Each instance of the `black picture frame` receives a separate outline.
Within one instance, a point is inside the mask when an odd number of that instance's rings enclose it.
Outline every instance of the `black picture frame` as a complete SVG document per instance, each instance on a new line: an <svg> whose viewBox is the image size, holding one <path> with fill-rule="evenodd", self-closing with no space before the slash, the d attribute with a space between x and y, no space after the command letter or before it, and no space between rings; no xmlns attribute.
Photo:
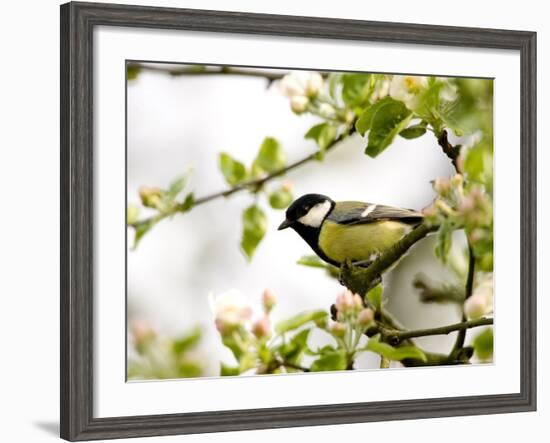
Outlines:
<svg viewBox="0 0 550 443"><path fill-rule="evenodd" d="M61 354L60 435L69 441L274 428L452 416L534 411L536 407L536 33L532 32L319 18L89 3L68 3L61 6L61 197L60 213L61 223ZM521 393L494 395L275 408L158 415L94 418L93 413L93 187L93 103L92 98L93 28L100 25L111 26L221 32L314 38L518 50L521 61L521 292Z"/></svg>

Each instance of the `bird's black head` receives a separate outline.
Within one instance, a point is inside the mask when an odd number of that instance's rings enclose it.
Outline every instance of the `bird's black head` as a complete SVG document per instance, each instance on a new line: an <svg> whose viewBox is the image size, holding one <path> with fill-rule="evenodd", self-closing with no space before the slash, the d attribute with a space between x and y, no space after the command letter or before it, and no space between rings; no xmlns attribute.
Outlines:
<svg viewBox="0 0 550 443"><path fill-rule="evenodd" d="M319 228L326 217L334 207L335 203L328 196L317 194L306 194L293 202L288 208L286 212L286 218L277 229L281 230L290 227L296 229L302 227L315 228Z"/></svg>

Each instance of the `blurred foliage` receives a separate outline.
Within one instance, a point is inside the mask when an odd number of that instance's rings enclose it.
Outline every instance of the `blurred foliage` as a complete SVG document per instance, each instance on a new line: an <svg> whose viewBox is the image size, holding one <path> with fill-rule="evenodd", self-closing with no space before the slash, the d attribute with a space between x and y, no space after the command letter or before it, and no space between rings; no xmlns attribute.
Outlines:
<svg viewBox="0 0 550 443"><path fill-rule="evenodd" d="M481 361L487 362L492 360L493 354L493 328L488 328L482 332L477 335L474 339L473 344L476 357Z"/></svg>
<svg viewBox="0 0 550 443"><path fill-rule="evenodd" d="M160 337L150 326L145 323L134 322L130 328L130 342L131 348L129 352L127 374L129 380L157 379L168 379L198 377L203 375L203 367L198 355L194 354L196 348L201 338L201 328L195 328L186 334L174 338Z"/></svg>

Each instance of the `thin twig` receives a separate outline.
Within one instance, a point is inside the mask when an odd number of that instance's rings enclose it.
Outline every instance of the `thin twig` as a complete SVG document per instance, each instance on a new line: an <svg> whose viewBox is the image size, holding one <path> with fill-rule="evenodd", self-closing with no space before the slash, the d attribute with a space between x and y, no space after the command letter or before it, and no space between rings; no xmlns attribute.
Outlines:
<svg viewBox="0 0 550 443"><path fill-rule="evenodd" d="M469 262L467 279L465 287L465 296L464 300L466 300L472 295L475 271L475 257L472 246L469 243L468 247L469 255ZM452 352L455 353L464 347L464 345L466 334L466 329L459 331ZM466 319L464 312L462 316L463 323Z"/></svg>
<svg viewBox="0 0 550 443"><path fill-rule="evenodd" d="M318 158L318 152L315 152L287 166L262 177L252 180L246 181L231 188L203 196L195 199L193 205L195 207L222 197L228 197L244 190L255 190L259 189L266 183L273 179L281 176L309 162ZM171 209L148 218L140 220L128 225L135 228L140 225L154 220L156 223L179 212L183 212L181 205L176 205ZM350 129L339 136L325 149L325 153L331 151L345 138L354 132L354 125L350 125Z"/></svg>
<svg viewBox="0 0 550 443"><path fill-rule="evenodd" d="M289 368L303 371L304 372L310 372L310 369L290 362L284 361L277 361L277 364L280 366L288 367Z"/></svg>
<svg viewBox="0 0 550 443"><path fill-rule="evenodd" d="M380 366L378 367L383 368L389 368L390 366L390 360L382 355L381 354Z"/></svg>
<svg viewBox="0 0 550 443"><path fill-rule="evenodd" d="M136 63L130 63L127 67L142 71L146 71L164 73L174 77L185 76L229 75L234 76L256 77L268 80L268 85L275 81L283 77L288 73L284 72L272 72L265 70L260 70L236 68L223 66L219 67L213 66L204 67L200 65L181 67L173 67L169 65L159 65Z"/></svg>
<svg viewBox="0 0 550 443"><path fill-rule="evenodd" d="M460 286L453 284L445 284L433 281L433 280L423 273L419 273L414 277L413 284L414 288L418 289L420 294L419 295L420 301L424 303L449 303L460 304L464 302L464 289Z"/></svg>
<svg viewBox="0 0 550 443"><path fill-rule="evenodd" d="M448 134L446 130L443 130L437 138L438 139L438 143L441 147L443 151L451 161L457 172L459 172L457 163L457 159L460 153L460 145L453 146L448 140Z"/></svg>
<svg viewBox="0 0 550 443"><path fill-rule="evenodd" d="M437 230L437 226L433 226L426 224L421 224L400 240L384 253L372 262L368 267L364 268L354 266L350 263L346 263L342 266L340 279L343 284L353 292L357 293L364 297L366 293L380 282L382 273L392 266L396 262L417 242L433 231Z"/></svg>
<svg viewBox="0 0 550 443"><path fill-rule="evenodd" d="M459 331L465 331L472 328L494 324L492 318L480 318L480 319L465 321L445 326L432 328L405 331L393 330L385 330L382 326L381 331L387 341L394 346L400 343L404 340L419 337L438 335L447 335L452 332Z"/></svg>

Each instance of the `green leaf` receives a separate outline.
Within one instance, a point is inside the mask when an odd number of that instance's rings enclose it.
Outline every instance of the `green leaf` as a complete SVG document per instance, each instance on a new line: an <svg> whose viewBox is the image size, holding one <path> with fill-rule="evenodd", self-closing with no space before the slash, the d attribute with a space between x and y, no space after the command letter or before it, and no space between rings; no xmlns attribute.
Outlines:
<svg viewBox="0 0 550 443"><path fill-rule="evenodd" d="M173 352L179 356L186 352L188 350L196 346L201 338L201 329L197 327L187 334L175 340L172 345Z"/></svg>
<svg viewBox="0 0 550 443"><path fill-rule="evenodd" d="M293 199L292 193L284 189L280 189L273 192L269 195L269 202L272 208L277 209L284 209L288 207L292 203Z"/></svg>
<svg viewBox="0 0 550 443"><path fill-rule="evenodd" d="M183 201L179 207L179 211L182 212L186 212L190 210L194 206L195 202L194 194L192 192L188 194L187 194Z"/></svg>
<svg viewBox="0 0 550 443"><path fill-rule="evenodd" d="M328 87L330 97L334 100L338 100L338 87L341 83L342 74L338 73L330 73L329 76L328 82L329 88Z"/></svg>
<svg viewBox="0 0 550 443"><path fill-rule="evenodd" d="M245 349L243 349L240 342L236 340L234 336L230 335L224 335L222 338L222 342L224 346L230 349L237 361L240 361L243 357L245 353Z"/></svg>
<svg viewBox="0 0 550 443"><path fill-rule="evenodd" d="M452 226L448 223L442 223L437 233L437 239L435 248L434 252L437 258L439 258L443 263L447 263L447 258L452 245L452 236L453 230Z"/></svg>
<svg viewBox="0 0 550 443"><path fill-rule="evenodd" d="M127 224L129 225L133 224L138 221L139 213L139 207L136 207L138 206L132 204L128 204L127 209Z"/></svg>
<svg viewBox="0 0 550 443"><path fill-rule="evenodd" d="M304 256L300 258L297 262L297 264L310 267L324 269L330 277L335 278L340 278L340 269L337 267L324 262L319 257L311 255L312 256Z"/></svg>
<svg viewBox="0 0 550 443"><path fill-rule="evenodd" d="M341 350L335 350L337 351L324 353L321 357L313 362L310 368L312 372L326 371L337 370L345 370L347 367L347 360L345 351Z"/></svg>
<svg viewBox="0 0 550 443"><path fill-rule="evenodd" d="M304 137L307 139L311 139L315 141L319 147L319 159L322 159L327 148L333 143L336 138L337 132L337 128L330 124L326 123L322 123L314 126L310 128Z"/></svg>
<svg viewBox="0 0 550 443"><path fill-rule="evenodd" d="M153 218L142 221L135 225L135 229L133 249L136 249L140 241L143 237L156 223L155 219L154 220Z"/></svg>
<svg viewBox="0 0 550 443"><path fill-rule="evenodd" d="M280 170L285 167L287 159L286 154L278 142L275 138L267 137L264 140L260 148L254 163L263 170L269 173Z"/></svg>
<svg viewBox="0 0 550 443"><path fill-rule="evenodd" d="M265 235L267 228L267 218L262 209L255 205L252 205L245 210L242 217L243 223L243 232L241 242L241 247L247 258L251 260L254 253L257 247Z"/></svg>
<svg viewBox="0 0 550 443"><path fill-rule="evenodd" d="M244 164L232 158L228 153L222 152L219 156L219 166L222 173L226 181L229 185L233 186L245 180L247 176L246 169Z"/></svg>
<svg viewBox="0 0 550 443"><path fill-rule="evenodd" d="M490 193L492 191L493 181L493 161L492 146L484 142L482 142L477 145L469 149L466 154L464 164L464 170L469 180L478 182L485 185Z"/></svg>
<svg viewBox="0 0 550 443"><path fill-rule="evenodd" d="M427 131L425 122L424 122L408 127L400 132L399 135L404 138L407 139L413 139L418 138L424 135Z"/></svg>
<svg viewBox="0 0 550 443"><path fill-rule="evenodd" d="M202 375L202 368L200 364L192 361L185 360L178 363L177 374L179 378L189 378L198 377Z"/></svg>
<svg viewBox="0 0 550 443"><path fill-rule="evenodd" d="M411 118L411 111L401 102L394 100L382 106L377 110L373 117L368 137L368 145L365 151L366 154L373 158L377 156L387 148L392 142L396 135L404 129L408 124Z"/></svg>
<svg viewBox="0 0 550 443"><path fill-rule="evenodd" d="M225 364L225 363L221 362L220 367L220 375L223 376L235 376L240 374L240 369L238 366L234 367Z"/></svg>
<svg viewBox="0 0 550 443"><path fill-rule="evenodd" d="M278 351L281 356L285 362L293 363L298 364L303 354L307 347L307 342L311 329L304 329L295 335L289 342L285 343L279 347Z"/></svg>
<svg viewBox="0 0 550 443"><path fill-rule="evenodd" d="M169 201L173 201L182 190L184 189L187 182L188 175L187 174L179 177L172 181L169 185L169 187L165 195Z"/></svg>
<svg viewBox="0 0 550 443"><path fill-rule="evenodd" d="M476 336L473 342L474 350L476 355L480 361L490 361L493 356L493 328L488 328Z"/></svg>
<svg viewBox="0 0 550 443"><path fill-rule="evenodd" d="M383 293L383 289L380 283L378 285L371 289L366 295L367 299L374 308L377 311L381 309L382 305Z"/></svg>
<svg viewBox="0 0 550 443"><path fill-rule="evenodd" d="M386 343L380 342L380 336L379 334L369 339L367 344L366 349L394 361L400 361L404 359L414 359L426 362L427 360L426 356L422 350L414 346L403 346L396 348Z"/></svg>
<svg viewBox="0 0 550 443"><path fill-rule="evenodd" d="M296 263L305 266L317 268L326 268L329 266L318 257L314 255L311 255L307 256L302 256Z"/></svg>
<svg viewBox="0 0 550 443"><path fill-rule="evenodd" d="M385 97L367 108L362 112L357 121L355 125L356 129L361 135L365 135L366 132L370 130L373 119L374 116L379 109L387 104L396 102L397 101L390 97Z"/></svg>
<svg viewBox="0 0 550 443"><path fill-rule="evenodd" d="M313 311L306 311L298 314L288 319L278 322L275 326L275 330L278 334L282 334L292 330L294 330L311 321L319 320L327 317L328 316L327 312L319 310Z"/></svg>
<svg viewBox="0 0 550 443"><path fill-rule="evenodd" d="M375 81L374 83L375 77L371 74L346 74L342 75L342 98L347 106L354 108L362 105L368 101L374 87Z"/></svg>

